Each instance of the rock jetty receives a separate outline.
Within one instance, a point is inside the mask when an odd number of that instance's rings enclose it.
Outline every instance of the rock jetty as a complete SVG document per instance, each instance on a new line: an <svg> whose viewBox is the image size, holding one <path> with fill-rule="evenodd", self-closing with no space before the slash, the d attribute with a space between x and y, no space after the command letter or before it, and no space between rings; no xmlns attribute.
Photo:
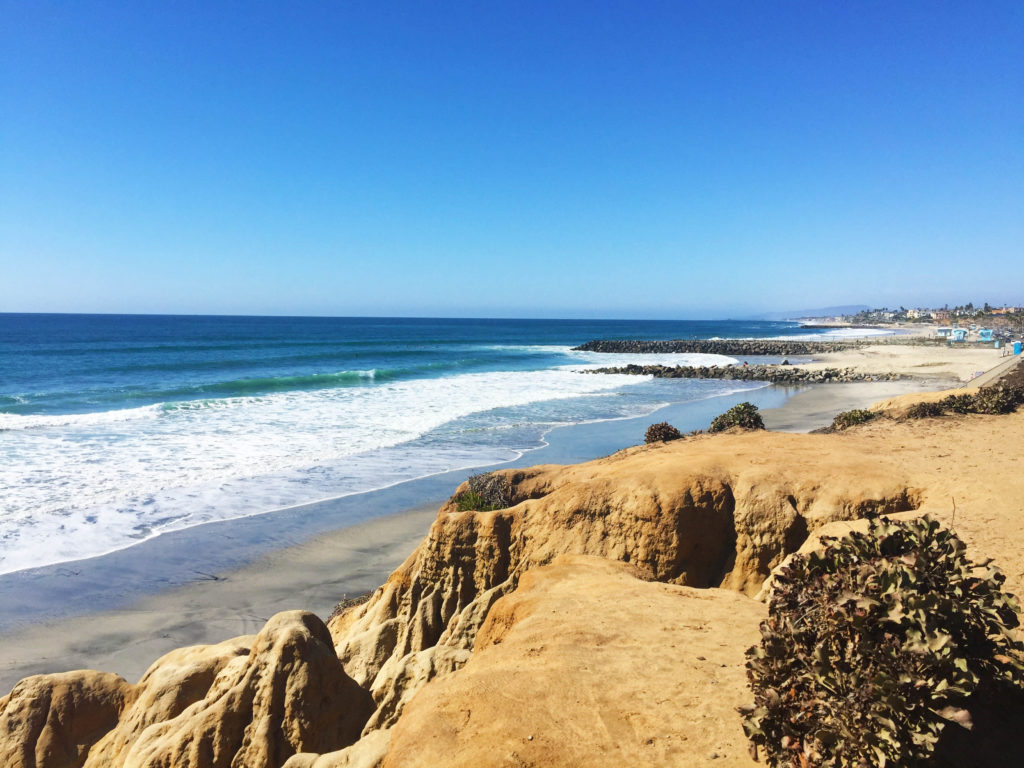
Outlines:
<svg viewBox="0 0 1024 768"><path fill-rule="evenodd" d="M892 373L864 373L851 368L828 368L817 370L810 370L788 365L714 366L675 366L631 364L623 367L610 367L581 371L585 373L607 374L650 375L657 378L706 379L719 379L749 381L765 381L784 384L839 383L878 381L894 381L910 378L904 374Z"/></svg>
<svg viewBox="0 0 1024 768"><path fill-rule="evenodd" d="M673 340L593 340L572 349L576 351L611 353L694 353L749 356L806 355L841 351L861 346L862 342L848 342L754 339L677 339Z"/></svg>

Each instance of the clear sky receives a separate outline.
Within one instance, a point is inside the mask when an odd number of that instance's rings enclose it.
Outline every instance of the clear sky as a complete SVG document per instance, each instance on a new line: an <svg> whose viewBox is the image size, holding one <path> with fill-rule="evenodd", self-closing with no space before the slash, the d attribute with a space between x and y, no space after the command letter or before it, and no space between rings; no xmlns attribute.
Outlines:
<svg viewBox="0 0 1024 768"><path fill-rule="evenodd" d="M478 2L0 2L0 311L588 317L722 317L838 304L903 305L1024 302L1024 2L865 1Z"/></svg>

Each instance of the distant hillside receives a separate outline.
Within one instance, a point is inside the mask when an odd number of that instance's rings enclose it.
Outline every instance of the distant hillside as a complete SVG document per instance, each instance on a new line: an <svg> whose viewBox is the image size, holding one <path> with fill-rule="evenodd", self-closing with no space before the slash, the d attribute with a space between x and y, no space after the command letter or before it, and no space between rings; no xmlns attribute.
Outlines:
<svg viewBox="0 0 1024 768"><path fill-rule="evenodd" d="M812 309L795 310L780 312L766 313L754 316L751 319L777 321L808 318L822 318L856 314L857 312L871 310L867 305L844 305Z"/></svg>

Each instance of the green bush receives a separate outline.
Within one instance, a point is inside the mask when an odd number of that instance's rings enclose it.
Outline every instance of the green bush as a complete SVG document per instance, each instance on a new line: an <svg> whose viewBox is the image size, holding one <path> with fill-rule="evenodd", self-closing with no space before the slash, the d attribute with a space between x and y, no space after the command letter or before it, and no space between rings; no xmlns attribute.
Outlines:
<svg viewBox="0 0 1024 768"><path fill-rule="evenodd" d="M936 417L949 412L960 414L974 413L983 414L1005 414L1014 412L1019 405L1024 404L1024 388L1011 386L996 385L983 388L974 394L950 395L935 403L917 403L908 410L907 417L912 419Z"/></svg>
<svg viewBox="0 0 1024 768"><path fill-rule="evenodd" d="M506 475L492 472L469 476L467 481L468 489L452 498L459 511L490 511L508 508L513 505L513 496L511 486Z"/></svg>
<svg viewBox="0 0 1024 768"><path fill-rule="evenodd" d="M743 402L733 407L724 413L715 417L712 421L708 431L713 433L723 431L732 427L737 426L745 429L762 430L766 428L756 406L748 402Z"/></svg>
<svg viewBox="0 0 1024 768"><path fill-rule="evenodd" d="M942 405L937 402L921 402L913 405L907 410L906 417L909 419L917 419L937 417L944 415L945 411Z"/></svg>
<svg viewBox="0 0 1024 768"><path fill-rule="evenodd" d="M967 697L981 686L1024 686L1022 645L1010 633L1020 623L1016 598L1000 590L1005 578L998 570L968 560L962 540L926 517L912 522L870 521L869 531L825 540L825 551L796 557L780 572L769 604L769 618L761 624L762 643L747 652L747 673L756 704L742 711L754 754L763 748L769 765L811 767L914 766L928 759L943 728L951 722L970 727L970 713L964 707Z"/></svg>
<svg viewBox="0 0 1024 768"><path fill-rule="evenodd" d="M975 399L973 395L967 394L951 395L941 400L938 404L944 412L950 412L960 414L964 414L974 412L975 404Z"/></svg>
<svg viewBox="0 0 1024 768"><path fill-rule="evenodd" d="M974 395L974 411L983 414L1005 414L1015 411L1018 405L1024 403L1024 388L1014 387L993 386L984 388Z"/></svg>
<svg viewBox="0 0 1024 768"><path fill-rule="evenodd" d="M861 409L855 409L843 412L836 415L831 426L833 431L840 431L858 425L865 423L877 417L877 413L869 410Z"/></svg>
<svg viewBox="0 0 1024 768"><path fill-rule="evenodd" d="M679 430L666 422L662 422L649 425L645 435L645 444L649 444L659 442L664 442L681 439L683 436Z"/></svg>

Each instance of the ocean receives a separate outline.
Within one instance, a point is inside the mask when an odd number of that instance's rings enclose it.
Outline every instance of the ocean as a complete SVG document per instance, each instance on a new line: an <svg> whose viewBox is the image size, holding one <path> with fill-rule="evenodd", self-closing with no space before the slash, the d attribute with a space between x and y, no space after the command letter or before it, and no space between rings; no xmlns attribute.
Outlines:
<svg viewBox="0 0 1024 768"><path fill-rule="evenodd" d="M92 557L128 547L164 533L212 521L234 519L373 490L448 471L509 462L542 445L546 434L556 426L642 416L669 404L713 398L763 386L757 383L707 380L656 380L646 377L583 374L585 368L626 363L729 364L736 360L718 355L614 355L573 352L570 347L594 338L827 338L835 335L789 323L749 321L621 321L0 314L0 574Z"/></svg>

